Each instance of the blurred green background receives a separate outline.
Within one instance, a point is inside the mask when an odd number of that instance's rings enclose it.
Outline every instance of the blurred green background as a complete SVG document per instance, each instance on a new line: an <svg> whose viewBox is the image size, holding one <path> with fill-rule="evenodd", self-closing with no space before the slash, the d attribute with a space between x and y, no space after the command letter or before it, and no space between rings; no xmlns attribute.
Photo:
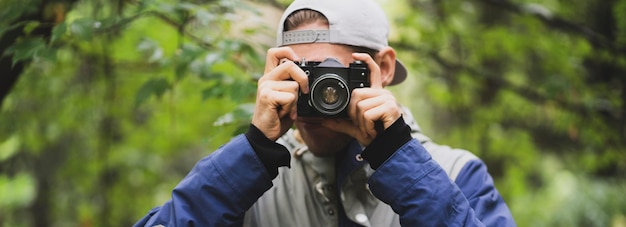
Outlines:
<svg viewBox="0 0 626 227"><path fill-rule="evenodd" d="M262 74L266 49L274 45L275 26L288 0L201 0L185 1L163 0L1 0L0 9L0 226L130 226L152 208L167 201L170 192L198 160L247 127L253 104L257 78ZM519 226L626 226L626 0L578 1L548 0L408 0L380 1L392 22L391 44L399 53L399 58L411 69L407 82L390 88L403 104L411 108L426 134L439 143L471 150L486 162L499 190L507 202Z"/></svg>

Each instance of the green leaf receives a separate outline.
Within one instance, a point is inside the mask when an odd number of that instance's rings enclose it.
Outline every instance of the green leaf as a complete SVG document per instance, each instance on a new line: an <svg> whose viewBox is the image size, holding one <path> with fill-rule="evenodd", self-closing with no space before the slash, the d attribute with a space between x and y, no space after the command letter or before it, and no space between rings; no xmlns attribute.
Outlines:
<svg viewBox="0 0 626 227"><path fill-rule="evenodd" d="M237 123L242 122L248 122L249 120L252 116L254 111L255 105L254 103L245 103L240 105L234 110L233 111L221 116L214 122L214 126L221 126L229 124Z"/></svg>
<svg viewBox="0 0 626 227"><path fill-rule="evenodd" d="M210 98L216 98L223 97L227 92L227 90L225 86L222 86L222 83L218 83L214 86L211 86L206 88L202 90L202 100L206 100Z"/></svg>
<svg viewBox="0 0 626 227"><path fill-rule="evenodd" d="M63 23L58 24L53 28L51 38L50 43L54 43L60 39L61 39L64 34L66 33L67 29L67 24L63 22Z"/></svg>
<svg viewBox="0 0 626 227"><path fill-rule="evenodd" d="M0 144L0 162L6 160L14 155L19 152L18 151L20 146L20 140L18 136L14 135L9 138L1 143Z"/></svg>
<svg viewBox="0 0 626 227"><path fill-rule="evenodd" d="M148 53L152 52L158 45L154 40L147 38L142 38L142 39L137 45L137 50L141 52Z"/></svg>
<svg viewBox="0 0 626 227"><path fill-rule="evenodd" d="M179 80L183 78L189 69L192 62L202 54L204 50L194 45L190 45L186 44L181 47L179 52L176 58L176 63L175 70L176 80Z"/></svg>
<svg viewBox="0 0 626 227"><path fill-rule="evenodd" d="M137 93L135 99L135 107L140 105L153 95L159 98L171 87L170 83L164 78L154 78L144 83Z"/></svg>
<svg viewBox="0 0 626 227"><path fill-rule="evenodd" d="M23 30L25 35L29 35L33 30L40 26L40 22L38 21L31 21L27 23L26 24Z"/></svg>
<svg viewBox="0 0 626 227"><path fill-rule="evenodd" d="M192 11L201 7L196 4L185 2L183 2L181 3L176 4L176 8L186 11Z"/></svg>
<svg viewBox="0 0 626 227"><path fill-rule="evenodd" d="M230 96L231 100L238 101L245 100L246 96L247 97L253 96L256 92L256 84L251 81L252 80L244 79L236 79L232 84L230 88L231 88L231 94Z"/></svg>
<svg viewBox="0 0 626 227"><path fill-rule="evenodd" d="M197 76L203 80L222 80L226 76L222 73L217 72L217 73L212 70L212 65L216 64L216 63L225 60L221 53L212 52L207 54L204 58L199 58L194 60L189 66L190 71Z"/></svg>
<svg viewBox="0 0 626 227"><path fill-rule="evenodd" d="M19 21L21 22L17 22L8 26L4 25L0 25L0 34L1 36L4 32L12 30L29 23L33 21Z"/></svg>
<svg viewBox="0 0 626 227"><path fill-rule="evenodd" d="M12 59L12 63L13 67L17 62L33 59L41 52L46 49L46 45L44 39L40 37L34 38L27 38L23 40L16 43L8 48L2 55L5 56L13 55Z"/></svg>
<svg viewBox="0 0 626 227"><path fill-rule="evenodd" d="M230 61L224 61L220 62L217 62L211 66L211 70L216 73L222 73L233 76L239 77L243 77L244 73L241 68L241 66L234 62Z"/></svg>
<svg viewBox="0 0 626 227"><path fill-rule="evenodd" d="M138 50L148 57L148 62L157 62L163 59L164 52L162 48L160 47L156 41L149 39L145 38L141 40L137 46L137 50Z"/></svg>
<svg viewBox="0 0 626 227"><path fill-rule="evenodd" d="M37 57L43 60L50 61L55 61L57 56L57 49L53 48L49 48L47 47L42 49L38 52L36 57Z"/></svg>
<svg viewBox="0 0 626 227"><path fill-rule="evenodd" d="M208 11L204 9L200 8L201 9L198 9L195 15L195 17L202 26L207 26L211 24L216 18L216 16Z"/></svg>
<svg viewBox="0 0 626 227"><path fill-rule="evenodd" d="M13 176L15 177L10 178L5 175L0 175L0 208L6 207L25 206L32 202L35 197L36 193L35 187L36 183L33 176L30 174L21 172Z"/></svg>
<svg viewBox="0 0 626 227"><path fill-rule="evenodd" d="M92 39L94 35L94 25L96 24L93 19L83 18L82 19L78 19L72 22L70 26L70 32L77 37L82 40L88 41Z"/></svg>

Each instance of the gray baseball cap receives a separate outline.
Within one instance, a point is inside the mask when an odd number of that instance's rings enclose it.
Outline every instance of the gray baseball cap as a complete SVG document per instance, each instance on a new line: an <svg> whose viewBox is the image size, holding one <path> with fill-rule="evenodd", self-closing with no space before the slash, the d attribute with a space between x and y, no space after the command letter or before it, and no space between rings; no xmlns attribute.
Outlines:
<svg viewBox="0 0 626 227"><path fill-rule="evenodd" d="M378 4L371 0L295 0L284 12L278 25L277 40L277 46L305 43L324 42L349 45L363 47L375 50L379 50L388 45L389 23L385 14ZM321 13L329 20L329 30L308 30L284 31L285 19L292 13L302 9L310 9ZM407 75L407 71L403 64L397 59L394 78L390 85L398 84L405 80Z"/></svg>

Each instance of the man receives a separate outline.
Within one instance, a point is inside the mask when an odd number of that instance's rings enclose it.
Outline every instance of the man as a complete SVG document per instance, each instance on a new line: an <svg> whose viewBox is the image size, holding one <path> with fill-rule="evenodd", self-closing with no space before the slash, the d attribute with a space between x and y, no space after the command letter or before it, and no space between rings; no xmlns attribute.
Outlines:
<svg viewBox="0 0 626 227"><path fill-rule="evenodd" d="M264 75L258 82L256 107L248 133L236 137L209 156L200 161L173 191L171 200L148 213L136 226L413 226L515 226L509 210L494 186L484 164L469 152L435 144L420 132L410 113L396 103L394 96L382 87L401 83L407 75L404 67L396 58L396 53L387 43L389 25L383 12L374 2L361 0L295 0L284 13L278 28L278 47L268 50ZM369 74L369 86L355 88L350 94L344 117L331 117L320 114L300 116L301 108L315 108L316 97L307 102L297 102L312 94L334 95L337 91L330 88L315 93L303 68L310 62L340 63L343 69L351 68L350 63L366 63ZM335 103L337 99L323 99L329 103Z"/></svg>

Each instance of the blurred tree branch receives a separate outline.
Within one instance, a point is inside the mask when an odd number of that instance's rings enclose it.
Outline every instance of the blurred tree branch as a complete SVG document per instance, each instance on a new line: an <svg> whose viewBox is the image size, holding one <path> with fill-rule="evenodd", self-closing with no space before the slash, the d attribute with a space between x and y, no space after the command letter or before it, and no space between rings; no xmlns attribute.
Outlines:
<svg viewBox="0 0 626 227"><path fill-rule="evenodd" d="M39 21L39 24L30 35L37 36L46 37L46 42L49 42L54 25L59 22L54 18L44 18L43 13L46 6L42 3L38 11L22 16L10 23L11 24L18 25L5 32L0 38L0 53L3 53L20 39L27 35L24 30L27 25L24 21ZM206 41L194 34L184 28L186 21L177 21L164 13L156 11L146 11L121 20L109 26L95 31L98 34L117 32L127 25L140 18L147 17L155 17L176 28L187 38L198 45L208 49L214 48L213 44ZM0 71L5 72L0 79L0 106L17 81L24 68L31 60L13 62L12 55L0 56ZM66 2L67 5L72 5L76 0ZM184 20L188 21L194 18L191 17Z"/></svg>
<svg viewBox="0 0 626 227"><path fill-rule="evenodd" d="M479 0L479 2L492 5L509 11L514 13L533 16L541 21L547 26L554 29L568 33L580 35L584 37L596 47L599 47L605 49L615 55L626 55L626 48L618 46L608 38L600 33L586 26L577 24L561 17L553 15L551 12L539 5L535 4L527 4L525 5L516 3L506 0Z"/></svg>
<svg viewBox="0 0 626 227"><path fill-rule="evenodd" d="M592 112L604 113L609 112L620 112L616 109L608 109L589 107L581 103L577 103L562 99L555 99L539 92L527 86L522 86L516 85L504 79L501 75L497 75L487 70L483 70L471 67L463 64L450 61L435 51L423 50L411 45L399 43L394 43L393 45L399 49L405 50L416 53L423 53L435 61L438 65L446 70L446 71L456 73L463 71L478 77L488 78L504 88L514 92L519 95L532 102L541 105L545 104L547 102L552 102L564 109L572 112L580 114L584 117L588 117L592 115ZM616 119L618 114L610 114Z"/></svg>
<svg viewBox="0 0 626 227"><path fill-rule="evenodd" d="M8 23L12 25L20 24L0 35L0 72L3 72L3 76L0 79L0 107L1 107L5 98L9 93L17 81L23 71L25 66L29 62L13 62L13 54L5 54L5 51L12 46L15 42L26 34L25 28L28 24L23 24L24 21L39 21L41 26L36 26L30 34L34 36L46 37L49 41L53 27L48 25L58 23L64 19L66 14L70 9L66 9L78 0L67 0L65 1L55 1L51 2L45 1L40 2L34 11L30 12L26 12L22 15ZM53 14L46 14L46 10L51 8L55 10Z"/></svg>
<svg viewBox="0 0 626 227"><path fill-rule="evenodd" d="M183 21L178 21L168 16L164 13L156 11L146 11L141 13L122 19L118 22L100 30L99 29L99 33L115 32L121 29L126 25L129 24L138 19L146 17L153 17L157 18L180 31L185 35L183 36L190 39L190 40L198 45L208 49L215 48L213 44L205 41L201 38L185 29L184 30L184 26L188 23ZM187 21L194 18L187 18Z"/></svg>

